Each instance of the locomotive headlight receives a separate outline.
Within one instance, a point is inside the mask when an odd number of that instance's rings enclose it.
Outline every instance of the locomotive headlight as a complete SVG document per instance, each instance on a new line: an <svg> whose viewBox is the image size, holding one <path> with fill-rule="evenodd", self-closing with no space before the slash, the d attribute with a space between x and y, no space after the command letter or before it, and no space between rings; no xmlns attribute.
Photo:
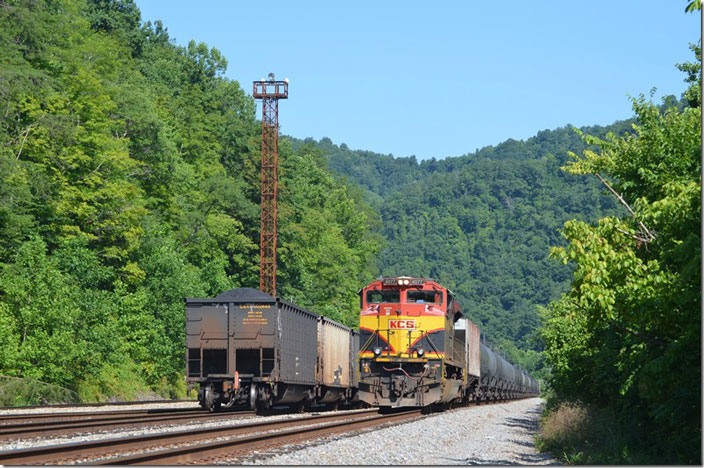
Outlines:
<svg viewBox="0 0 704 468"><path fill-rule="evenodd" d="M420 358L421 357L424 355L424 349L422 348L418 348L417 350L417 354Z"/></svg>
<svg viewBox="0 0 704 468"><path fill-rule="evenodd" d="M381 353L381 348L379 347L375 347L373 351L375 356L379 356Z"/></svg>

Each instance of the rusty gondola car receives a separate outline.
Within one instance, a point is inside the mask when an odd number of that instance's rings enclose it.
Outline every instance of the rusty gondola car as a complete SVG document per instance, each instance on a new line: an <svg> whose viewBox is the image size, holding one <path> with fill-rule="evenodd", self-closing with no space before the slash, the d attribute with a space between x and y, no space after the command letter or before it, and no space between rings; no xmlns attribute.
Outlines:
<svg viewBox="0 0 704 468"><path fill-rule="evenodd" d="M186 314L187 382L190 389L199 384L198 398L201 405L213 412L222 406L228 407L245 405L255 410L267 409L275 405L288 405L301 409L316 403L324 403L332 406L352 401L356 394L356 356L359 344L359 336L357 332L326 317L321 316L281 299L251 288L237 288L223 293L214 298L186 298Z"/></svg>

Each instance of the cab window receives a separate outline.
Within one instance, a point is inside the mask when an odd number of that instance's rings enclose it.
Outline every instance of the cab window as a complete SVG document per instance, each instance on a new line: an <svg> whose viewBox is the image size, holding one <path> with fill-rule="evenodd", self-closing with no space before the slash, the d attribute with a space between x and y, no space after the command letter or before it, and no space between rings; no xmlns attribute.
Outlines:
<svg viewBox="0 0 704 468"><path fill-rule="evenodd" d="M371 290L367 291L366 300L368 304L375 303L400 303L400 290Z"/></svg>
<svg viewBox="0 0 704 468"><path fill-rule="evenodd" d="M442 292L438 291L414 290L408 290L406 294L407 299L407 303L442 303Z"/></svg>

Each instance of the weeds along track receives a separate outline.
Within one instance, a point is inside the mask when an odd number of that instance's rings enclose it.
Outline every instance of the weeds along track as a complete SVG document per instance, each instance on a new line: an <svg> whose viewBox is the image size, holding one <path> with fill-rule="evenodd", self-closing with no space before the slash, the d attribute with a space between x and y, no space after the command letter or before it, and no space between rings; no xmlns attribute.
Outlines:
<svg viewBox="0 0 704 468"><path fill-rule="evenodd" d="M168 465L193 463L204 464L246 455L254 450L304 441L334 434L381 426L423 417L421 410L414 410L382 415L375 409L300 416L294 419L247 423L235 425L193 429L136 436L15 450L0 452L0 464L9 465L72 464L107 465L131 465L135 464Z"/></svg>
<svg viewBox="0 0 704 468"><path fill-rule="evenodd" d="M227 411L216 413L211 413L199 408L178 408L174 409L160 409L102 412L58 413L28 414L23 415L17 414L0 416L0 440L11 440L22 438L40 437L58 433L73 432L88 432L96 430L104 430L137 425L151 425L157 423L185 423L202 420L237 418L244 416L254 415L254 411Z"/></svg>

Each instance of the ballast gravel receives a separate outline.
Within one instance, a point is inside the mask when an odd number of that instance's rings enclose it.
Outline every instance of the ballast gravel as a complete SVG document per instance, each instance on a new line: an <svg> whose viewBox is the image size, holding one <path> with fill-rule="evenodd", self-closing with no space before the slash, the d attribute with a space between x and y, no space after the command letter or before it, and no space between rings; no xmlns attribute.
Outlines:
<svg viewBox="0 0 704 468"><path fill-rule="evenodd" d="M134 429L124 428L79 432L67 435L55 435L7 441L0 441L0 452L5 451L34 447L55 445L93 440L100 440L116 438L131 437L149 434L158 434L213 427L229 427L256 422L279 421L295 419L310 416L310 413L297 413L266 416L246 415L239 416L234 412L231 419L219 419L211 421L195 421L191 423L170 423L155 424ZM217 439L217 434L213 434L213 438Z"/></svg>
<svg viewBox="0 0 704 468"><path fill-rule="evenodd" d="M376 430L371 430L355 435L344 434L316 440L304 445L280 447L270 452L259 452L245 458L225 460L224 464L311 465L535 465L555 465L560 463L550 455L539 453L535 447L535 438L539 425L538 421L544 404L543 399L534 398L483 406L472 406L443 413L437 413L420 420Z"/></svg>

